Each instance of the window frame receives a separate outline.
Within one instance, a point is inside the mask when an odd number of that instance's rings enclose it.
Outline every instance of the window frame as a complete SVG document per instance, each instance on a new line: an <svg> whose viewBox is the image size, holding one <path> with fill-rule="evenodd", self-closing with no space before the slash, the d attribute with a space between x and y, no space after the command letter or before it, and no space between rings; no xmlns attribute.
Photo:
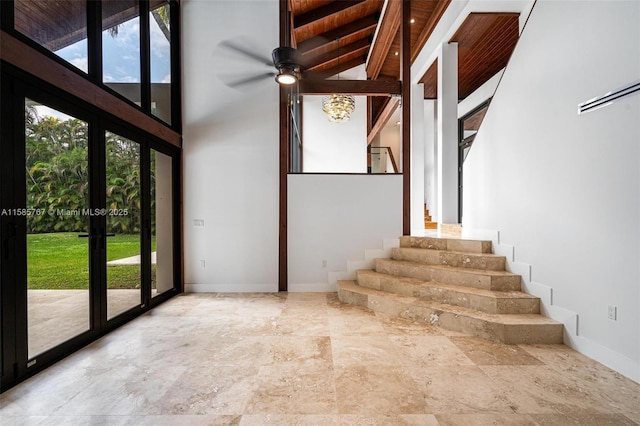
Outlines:
<svg viewBox="0 0 640 426"><path fill-rule="evenodd" d="M180 53L180 0L167 0L170 6L170 62L171 84L171 124L152 114L150 54L151 56L150 37L149 1L139 0L140 26L140 46L141 106L120 94L103 83L102 14L102 0L87 0L87 43L88 67L87 74L15 28L15 0L2 0L0 4L0 29L33 48L77 74L122 100L139 109L153 119L179 133L182 131Z"/></svg>

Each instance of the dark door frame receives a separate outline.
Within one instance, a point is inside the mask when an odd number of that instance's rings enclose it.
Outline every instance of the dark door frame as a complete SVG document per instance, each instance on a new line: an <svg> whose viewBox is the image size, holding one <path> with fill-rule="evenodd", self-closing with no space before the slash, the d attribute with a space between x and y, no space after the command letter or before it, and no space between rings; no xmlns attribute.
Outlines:
<svg viewBox="0 0 640 426"><path fill-rule="evenodd" d="M26 185L24 177L25 124L24 98L33 99L88 123L89 201L90 209L106 207L106 193L105 132L110 131L140 144L141 152L142 229L141 234L142 270L141 303L109 320L106 311L106 216L90 217L89 232L95 238L89 242L90 282L89 330L82 333L30 359L27 346L27 275L26 216L0 216L0 284L2 341L1 392L13 386L180 292L181 246L179 191L180 177L180 149L149 134L97 108L2 61L2 96L0 106L2 125L0 132L0 177L0 209L13 209L24 208L26 204ZM151 298L150 149L172 156L173 226L173 289Z"/></svg>
<svg viewBox="0 0 640 426"><path fill-rule="evenodd" d="M467 138L464 137L464 122L482 110L488 108L492 98L490 98L483 102L458 120L458 131L459 135L458 140L458 223L462 223L463 207L463 184L464 162L466 157L464 153L466 149L471 147L475 138L475 134Z"/></svg>

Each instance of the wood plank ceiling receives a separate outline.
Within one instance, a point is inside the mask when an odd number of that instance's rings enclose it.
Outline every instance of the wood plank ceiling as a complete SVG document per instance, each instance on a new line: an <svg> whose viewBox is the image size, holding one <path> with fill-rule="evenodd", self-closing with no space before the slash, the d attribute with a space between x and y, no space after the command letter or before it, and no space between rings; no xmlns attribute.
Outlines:
<svg viewBox="0 0 640 426"><path fill-rule="evenodd" d="M396 0L295 0L288 0L292 16L292 43L302 54L306 78L323 79L366 63L367 78L374 80L400 80L400 12L402 1ZM459 98L464 98L506 65L518 39L518 13L471 13L450 40L459 43ZM45 2L33 0L20 0L16 9L16 28L26 34L39 34L39 42L53 51L86 37L86 24L84 2ZM411 49L413 62L429 37L451 0L412 0L411 5ZM134 16L138 13L135 0L118 2L105 2L103 28L108 28ZM437 64L433 63L421 80L425 85L425 98L437 98ZM386 99L380 96L374 102L374 110L381 112ZM164 3L160 0L152 0L150 7L154 8Z"/></svg>
<svg viewBox="0 0 640 426"><path fill-rule="evenodd" d="M402 2L397 0L377 0L289 0L289 6L292 13L292 42L302 55L306 78L323 79L366 63L367 78L374 80L400 80L400 11ZM471 13L449 41L459 43L459 98L463 99L505 66L517 42L519 34L517 13ZM451 0L414 0L411 4L411 42L412 62L414 61L448 6ZM425 99L437 98L437 62L433 62L421 80L425 85ZM374 98L374 115L382 111L386 98Z"/></svg>
<svg viewBox="0 0 640 426"><path fill-rule="evenodd" d="M400 58L399 53L400 41L399 26L402 1L390 0L385 8L385 0L289 0L293 27L293 44L302 54L304 65L309 77L326 78L365 63L370 55L367 71L367 78L375 80L400 80ZM412 28L411 32L412 62L426 41L451 0L414 0L411 5ZM372 53L370 52L379 21L381 24Z"/></svg>
<svg viewBox="0 0 640 426"><path fill-rule="evenodd" d="M449 41L458 43L458 96L460 100L465 98L500 70L506 66L519 37L519 13L471 13L466 19ZM420 81L424 84L425 99L437 99L437 61L435 61L425 73Z"/></svg>
<svg viewBox="0 0 640 426"><path fill-rule="evenodd" d="M75 43L87 37L87 11L86 2L80 1L53 1L31 0L20 0L15 2L14 19L16 30L34 39L49 50L56 51ZM106 1L102 3L102 30L110 28L123 23L139 15L139 5L137 0L126 0L124 1ZM164 0L149 0L150 11L164 5Z"/></svg>
<svg viewBox="0 0 640 426"><path fill-rule="evenodd" d="M304 67L308 74L321 78L328 77L358 66L365 62L378 21L384 0L366 0L344 1L320 0L291 0L290 5L293 24L293 46L297 48L302 55Z"/></svg>

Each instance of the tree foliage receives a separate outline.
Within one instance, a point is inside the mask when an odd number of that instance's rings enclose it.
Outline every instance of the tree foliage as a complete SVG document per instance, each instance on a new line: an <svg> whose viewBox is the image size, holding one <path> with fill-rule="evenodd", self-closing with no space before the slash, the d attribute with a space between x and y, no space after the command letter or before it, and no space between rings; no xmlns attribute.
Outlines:
<svg viewBox="0 0 640 426"><path fill-rule="evenodd" d="M45 214L30 214L27 219L28 233L61 232L84 232L88 231L89 215L89 165L88 126L86 122L76 119L61 120L52 116L38 117L33 109L27 108L25 112L26 122L26 150L27 208L36 209ZM116 233L139 233L141 220L140 211L141 186L140 181L140 145L108 131L105 136L106 150L106 166L107 232Z"/></svg>

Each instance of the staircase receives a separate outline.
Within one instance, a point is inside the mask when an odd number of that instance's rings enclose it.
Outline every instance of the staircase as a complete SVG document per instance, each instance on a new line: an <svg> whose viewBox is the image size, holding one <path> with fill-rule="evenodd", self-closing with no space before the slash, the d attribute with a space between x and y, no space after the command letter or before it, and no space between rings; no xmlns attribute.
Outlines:
<svg viewBox="0 0 640 426"><path fill-rule="evenodd" d="M439 228L437 222L433 222L430 214L428 209L427 208L426 203L424 206L424 229L435 229Z"/></svg>
<svg viewBox="0 0 640 426"><path fill-rule="evenodd" d="M440 326L444 328L507 344L554 344L563 342L563 325L540 314L540 300L521 291L521 277L505 270L505 257L492 254L491 241L402 236L400 240L400 247L392 249L392 259L375 259L375 270L357 270L355 281L351 280L338 281L338 295L342 302L365 307L382 313Z"/></svg>

